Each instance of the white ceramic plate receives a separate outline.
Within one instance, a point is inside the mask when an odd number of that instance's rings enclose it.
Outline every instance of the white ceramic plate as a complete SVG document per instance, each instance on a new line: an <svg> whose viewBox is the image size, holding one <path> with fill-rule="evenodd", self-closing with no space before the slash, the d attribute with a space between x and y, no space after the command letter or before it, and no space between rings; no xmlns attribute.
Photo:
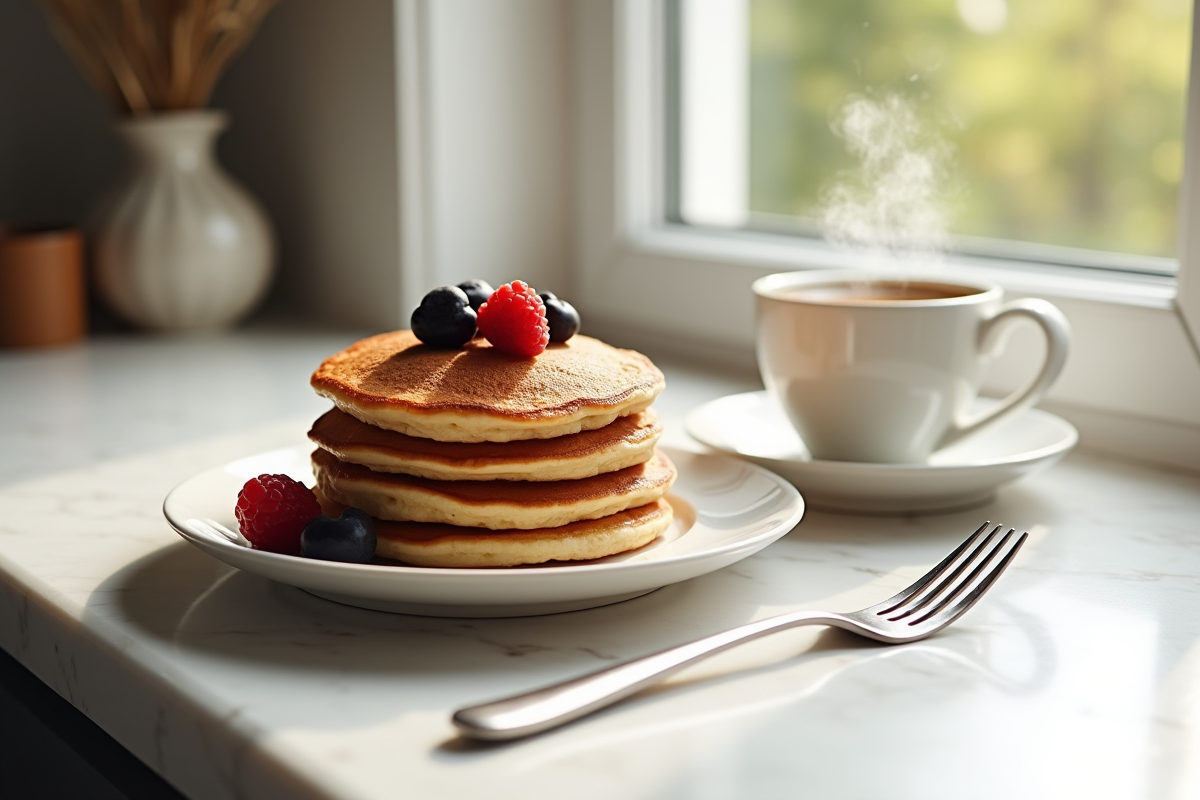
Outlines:
<svg viewBox="0 0 1200 800"><path fill-rule="evenodd" d="M796 489L777 475L734 458L664 448L679 469L679 477L668 499L676 510L672 528L649 545L632 552L593 561L518 568L480 569L427 568L378 564L357 565L308 559L258 551L230 540L221 530L235 531L234 504L244 481L262 473L283 473L312 486L309 444L260 454L200 473L176 487L165 499L164 512L171 525L186 540L228 565L343 603L384 611L432 616L488 617L533 615L578 610L633 598L661 587L712 572L755 553L791 530L802 518L805 503Z"/></svg>
<svg viewBox="0 0 1200 800"><path fill-rule="evenodd" d="M693 410L685 422L690 435L710 447L743 457L778 473L798 487L811 507L847 512L875 514L949 511L983 503L993 497L998 488L1053 464L1075 445L1079 437L1074 427L1057 416L1034 408L1000 422L932 456L926 464L876 464L813 460L783 411L765 391L725 396Z"/></svg>

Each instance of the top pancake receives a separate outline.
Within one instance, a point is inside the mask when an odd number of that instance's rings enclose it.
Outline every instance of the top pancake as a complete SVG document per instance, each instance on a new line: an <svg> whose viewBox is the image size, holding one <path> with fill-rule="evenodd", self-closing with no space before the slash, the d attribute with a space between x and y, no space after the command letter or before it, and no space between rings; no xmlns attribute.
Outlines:
<svg viewBox="0 0 1200 800"><path fill-rule="evenodd" d="M563 344L552 344L536 358L513 357L494 348L484 339L475 339L459 349L439 349L425 346L408 330L368 337L326 360L310 379L317 393L332 400L338 408L365 422L412 436L455 442L498 442L555 437L603 427L619 417L647 409L664 387L663 375L643 354L617 349L589 337L576 335Z"/></svg>

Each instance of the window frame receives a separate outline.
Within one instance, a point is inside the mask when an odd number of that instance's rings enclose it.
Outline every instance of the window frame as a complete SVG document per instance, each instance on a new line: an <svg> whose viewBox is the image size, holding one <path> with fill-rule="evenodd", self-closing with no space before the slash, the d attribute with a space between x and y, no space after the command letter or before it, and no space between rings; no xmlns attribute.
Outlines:
<svg viewBox="0 0 1200 800"><path fill-rule="evenodd" d="M577 235L575 294L593 332L633 344L649 341L680 353L729 364L753 364L753 299L748 287L755 278L772 272L858 265L858 256L808 239L760 233L698 229L666 222L665 116L659 112L665 101L666 0L590 0L575 7ZM1073 324L1074 342L1066 371L1043 405L1077 423L1087 442L1104 449L1200 470L1200 355L1195 336L1200 333L1200 224L1180 224L1179 272L1176 279L1073 268L1036 268L1019 261L952 257L944 267L950 274L963 268L1001 284L1010 296L1038 295L1059 304ZM1193 47L1180 210L1182 221L1200 215L1200 54ZM1023 360L1040 342L1018 338L992 370L985 391L1000 393L1024 380ZM1193 39L1200 24L1194 14Z"/></svg>

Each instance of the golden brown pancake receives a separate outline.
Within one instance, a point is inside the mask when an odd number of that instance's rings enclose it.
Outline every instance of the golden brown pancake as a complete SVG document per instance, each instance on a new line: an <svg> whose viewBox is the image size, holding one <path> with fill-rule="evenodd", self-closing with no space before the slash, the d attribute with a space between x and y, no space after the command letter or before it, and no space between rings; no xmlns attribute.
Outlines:
<svg viewBox="0 0 1200 800"><path fill-rule="evenodd" d="M673 518L673 508L664 498L651 503L594 520L579 521L552 528L498 531L441 524L376 520L377 555L419 566L438 567L505 567L544 563L548 561L574 561L595 559L645 546L669 528ZM344 506L323 500L327 514L337 515Z"/></svg>
<svg viewBox="0 0 1200 800"><path fill-rule="evenodd" d="M474 339L459 349L437 349L421 344L410 331L397 331L365 339L326 360L312 376L311 386L345 412L369 424L417 437L456 442L495 442L556 437L603 427L618 418L647 409L664 387L663 375L646 357L633 351L617 349L589 337L576 335L564 343L552 344L538 357L525 358L504 354L482 339Z"/></svg>
<svg viewBox="0 0 1200 800"><path fill-rule="evenodd" d="M406 475L375 472L366 467L341 461L323 449L317 449L311 457L318 490L328 499L361 509L375 518L403 521L432 522L493 529L531 529L561 526L578 520L599 518L657 500L668 492L676 477L675 467L665 455L658 453L648 462L581 480L542 482L510 481L438 481Z"/></svg>
<svg viewBox="0 0 1200 800"><path fill-rule="evenodd" d="M635 465L651 458L663 428L657 413L651 409L623 417L602 428L550 439L535 439L496 443L443 442L411 436L366 424L336 408L317 419L308 435L311 440L343 461L364 465L376 471L402 473L437 480L511 480L544 481L581 479Z"/></svg>

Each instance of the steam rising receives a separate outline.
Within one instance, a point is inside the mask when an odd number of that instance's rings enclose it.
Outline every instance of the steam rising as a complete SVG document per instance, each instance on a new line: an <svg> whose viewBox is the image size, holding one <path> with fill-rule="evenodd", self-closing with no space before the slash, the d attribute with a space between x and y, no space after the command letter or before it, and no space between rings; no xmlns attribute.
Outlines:
<svg viewBox="0 0 1200 800"><path fill-rule="evenodd" d="M924 265L938 261L948 242L946 213L942 197L952 153L949 144L922 124L912 103L894 94L877 100L859 96L850 98L832 127L858 161L858 169L840 175L837 183L823 191L822 218L829 241L869 252L877 261L918 261Z"/></svg>

